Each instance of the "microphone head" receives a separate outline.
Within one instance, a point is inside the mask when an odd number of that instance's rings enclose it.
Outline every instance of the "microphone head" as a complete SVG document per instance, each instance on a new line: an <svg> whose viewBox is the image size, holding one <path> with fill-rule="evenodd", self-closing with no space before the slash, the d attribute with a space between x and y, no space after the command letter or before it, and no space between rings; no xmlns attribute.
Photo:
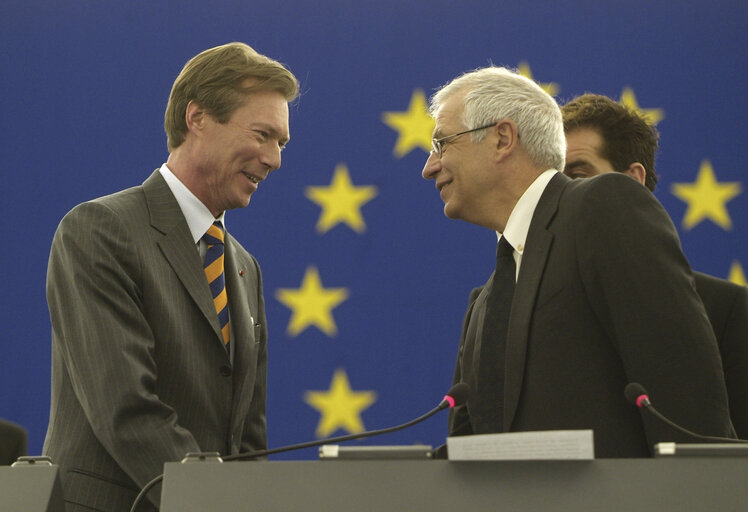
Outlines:
<svg viewBox="0 0 748 512"><path fill-rule="evenodd" d="M649 398L645 389L641 384L635 382L631 382L625 387L624 394L628 402L638 407L642 407L642 405L646 405L643 400L649 401Z"/></svg>
<svg viewBox="0 0 748 512"><path fill-rule="evenodd" d="M470 394L470 388L465 382L459 382L450 388L444 398L443 403L446 402L449 406L451 408L462 405L466 403Z"/></svg>

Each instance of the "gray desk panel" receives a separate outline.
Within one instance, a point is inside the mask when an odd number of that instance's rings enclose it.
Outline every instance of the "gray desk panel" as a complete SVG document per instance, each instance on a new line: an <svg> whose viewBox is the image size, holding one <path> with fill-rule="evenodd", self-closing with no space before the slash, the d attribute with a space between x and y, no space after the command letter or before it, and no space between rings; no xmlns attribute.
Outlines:
<svg viewBox="0 0 748 512"><path fill-rule="evenodd" d="M58 466L39 466L24 466L20 467L0 466L0 512L64 512L64 506Z"/></svg>
<svg viewBox="0 0 748 512"><path fill-rule="evenodd" d="M651 511L655 512L699 510L748 511L748 458L701 458L668 459L604 459L589 461L532 461L482 462L352 460L291 462L166 463L161 512L187 512L223 510L269 512L481 511L539 510L570 511Z"/></svg>

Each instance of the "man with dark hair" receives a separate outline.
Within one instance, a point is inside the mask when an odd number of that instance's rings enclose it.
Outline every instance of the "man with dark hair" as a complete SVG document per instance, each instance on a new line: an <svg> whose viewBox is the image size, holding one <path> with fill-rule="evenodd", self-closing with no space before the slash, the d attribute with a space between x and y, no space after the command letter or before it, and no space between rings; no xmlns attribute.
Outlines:
<svg viewBox="0 0 748 512"><path fill-rule="evenodd" d="M51 414L43 452L61 467L67 510L128 511L141 486L163 472L164 462L181 460L187 452L214 452L229 454L266 448L266 396L267 332L261 275L257 261L225 229L225 211L246 206L262 181L281 164L281 151L289 139L288 104L298 93L298 81L284 66L241 43L232 43L204 51L189 61L175 81L164 118L169 150L168 160L141 185L78 205L63 218L55 234L48 265L47 294L52 326L52 383ZM158 506L158 494L149 493L150 504Z"/></svg>
<svg viewBox="0 0 748 512"><path fill-rule="evenodd" d="M659 132L635 112L605 96L590 94L585 94L574 99L562 107L562 111L567 143L565 174L572 178L586 178L606 173L619 172L630 176L653 192L658 179L655 170L655 156L658 146ZM695 285L708 315L719 346L722 359L732 422L739 437L748 439L748 288L698 272L693 272Z"/></svg>
<svg viewBox="0 0 748 512"><path fill-rule="evenodd" d="M566 147L561 113L557 103L534 82L504 68L489 67L463 74L440 89L432 98L430 110L435 120L433 149L423 168L422 177L434 181L448 217L483 226L497 233L496 268L485 287L471 297L463 326L454 379L468 384L473 391L466 405L455 409L450 416L450 435L565 429L591 429L594 433L595 458L648 457L657 442L691 440L674 430L643 415L623 397L628 382L639 382L672 420L704 435L733 436L720 357L712 329L692 284L690 268L681 251L677 234L664 209L651 194L628 178L615 173L590 180L572 180L563 175ZM662 283L649 280L650 275L660 276Z"/></svg>
<svg viewBox="0 0 748 512"><path fill-rule="evenodd" d="M569 159L569 137L573 136L576 148L576 139L590 138L600 143L598 157L607 161L611 170L628 174L644 184L650 191L654 191L658 178L655 169L655 156L658 146L659 135L656 129L626 107L615 102L604 96L589 94L585 94L574 99L562 107L564 128L567 138L567 159L564 173L573 178L588 177L602 173L597 168L585 164L585 160Z"/></svg>

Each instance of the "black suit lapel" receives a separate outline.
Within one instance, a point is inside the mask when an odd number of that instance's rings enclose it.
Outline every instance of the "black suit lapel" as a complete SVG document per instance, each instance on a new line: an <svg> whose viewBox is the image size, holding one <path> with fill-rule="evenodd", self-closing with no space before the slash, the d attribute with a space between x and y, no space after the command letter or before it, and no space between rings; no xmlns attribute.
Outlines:
<svg viewBox="0 0 748 512"><path fill-rule="evenodd" d="M544 191L533 215L526 241L512 305L511 317L509 321L507 340L504 395L504 431L509 432L517 409L524 376L526 353L531 318L543 273L553 240L553 234L546 229L557 211L562 192L570 180L561 173L557 173L550 181Z"/></svg>

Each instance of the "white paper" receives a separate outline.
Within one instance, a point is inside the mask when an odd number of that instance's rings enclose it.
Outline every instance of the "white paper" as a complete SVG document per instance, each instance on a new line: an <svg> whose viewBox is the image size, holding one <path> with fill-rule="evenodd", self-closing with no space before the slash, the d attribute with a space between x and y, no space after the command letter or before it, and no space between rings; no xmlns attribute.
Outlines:
<svg viewBox="0 0 748 512"><path fill-rule="evenodd" d="M572 459L594 459L593 430L558 430L555 431L517 432L450 437L447 438L448 460L549 460Z"/></svg>

